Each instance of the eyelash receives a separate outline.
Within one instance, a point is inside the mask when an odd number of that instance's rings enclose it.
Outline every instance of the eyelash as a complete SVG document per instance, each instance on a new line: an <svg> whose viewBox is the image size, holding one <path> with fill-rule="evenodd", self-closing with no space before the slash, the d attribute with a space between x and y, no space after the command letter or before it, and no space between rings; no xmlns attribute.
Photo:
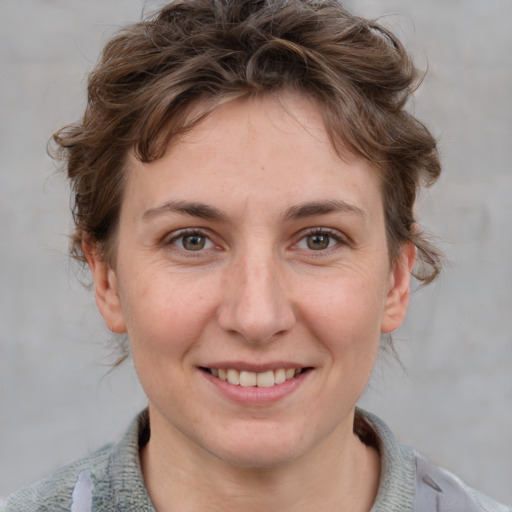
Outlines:
<svg viewBox="0 0 512 512"><path fill-rule="evenodd" d="M168 245L173 246L182 252L190 256L195 253L199 254L209 249L213 248L214 244L209 235L200 229L191 228L181 230L174 234L170 239L166 240L165 244ZM210 244L212 247L201 248L197 251L186 249L183 245L184 239L188 237L192 237L195 236L205 239L205 244ZM181 239L182 241L180 245L177 242Z"/></svg>
<svg viewBox="0 0 512 512"><path fill-rule="evenodd" d="M310 237L315 236L327 236L331 240L332 240L336 243L323 249L314 249L308 248L304 250L316 253L324 253L328 251L336 250L341 246L348 245L348 242L345 237L341 235L338 231L327 228L313 228L301 234L300 239L294 245L296 248L300 242L305 241Z"/></svg>
<svg viewBox="0 0 512 512"><path fill-rule="evenodd" d="M327 228L320 228L316 227L300 234L300 239L291 247L313 253L318 253L318 256L329 251L336 250L339 246L348 245L348 241L338 231ZM188 256L198 256L208 250L214 248L215 244L207 233L199 229L193 228L180 230L164 243L175 248ZM327 248L313 249L309 247L302 248L298 247L301 242L307 241L308 237L313 237L316 236L327 236L329 239ZM195 236L205 239L205 245L211 245L208 247L202 247L195 251L184 247L183 242L185 238ZM181 244L176 243L181 239ZM333 240L335 245L330 245Z"/></svg>

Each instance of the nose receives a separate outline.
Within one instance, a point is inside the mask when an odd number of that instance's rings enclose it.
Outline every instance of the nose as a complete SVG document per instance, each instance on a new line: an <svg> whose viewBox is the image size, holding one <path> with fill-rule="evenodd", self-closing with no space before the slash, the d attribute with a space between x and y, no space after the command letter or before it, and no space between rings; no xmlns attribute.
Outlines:
<svg viewBox="0 0 512 512"><path fill-rule="evenodd" d="M224 282L223 299L218 309L218 322L222 329L233 334L237 334L251 343L265 343L273 340L289 331L294 325L296 318L292 302L289 295L290 291L282 265L272 253L263 255L260 250L257 254L251 254L238 259L226 272Z"/></svg>

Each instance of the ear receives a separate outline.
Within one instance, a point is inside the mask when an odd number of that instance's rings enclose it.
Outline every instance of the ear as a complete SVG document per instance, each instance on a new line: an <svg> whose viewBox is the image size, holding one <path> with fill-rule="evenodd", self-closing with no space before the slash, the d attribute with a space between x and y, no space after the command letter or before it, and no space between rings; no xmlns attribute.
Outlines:
<svg viewBox="0 0 512 512"><path fill-rule="evenodd" d="M410 294L410 284L412 269L414 265L416 252L414 244L410 243L406 243L401 246L399 255L392 267L389 279L388 291L385 304L385 308L381 326L381 333L390 333L401 325L405 318L409 304Z"/></svg>
<svg viewBox="0 0 512 512"><path fill-rule="evenodd" d="M115 272L107 262L105 262L98 252L95 245L83 241L82 247L87 259L93 277L95 293L95 298L97 306L109 330L113 332L121 334L126 332L126 327L119 297L117 279Z"/></svg>

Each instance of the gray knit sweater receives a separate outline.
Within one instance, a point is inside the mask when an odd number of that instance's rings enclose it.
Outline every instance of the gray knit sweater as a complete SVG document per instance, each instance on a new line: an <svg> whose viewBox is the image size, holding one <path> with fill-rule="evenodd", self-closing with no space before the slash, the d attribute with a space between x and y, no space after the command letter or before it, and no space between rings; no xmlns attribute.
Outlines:
<svg viewBox="0 0 512 512"><path fill-rule="evenodd" d="M139 461L139 449L149 438L149 423L146 410L138 416L120 442L109 445L90 455L58 470L47 478L31 486L19 490L8 498L4 512L155 512L143 482ZM388 428L379 418L358 409L356 419L356 430L364 442L376 444L381 456L381 478L377 499L370 512L512 512L512 508L501 505L468 487L453 475L429 463L412 448L398 443Z"/></svg>

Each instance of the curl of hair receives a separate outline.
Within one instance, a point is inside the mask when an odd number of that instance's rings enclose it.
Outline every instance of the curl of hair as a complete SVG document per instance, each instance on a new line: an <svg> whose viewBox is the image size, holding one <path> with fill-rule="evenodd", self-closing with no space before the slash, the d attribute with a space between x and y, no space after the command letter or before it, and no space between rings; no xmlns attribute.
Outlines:
<svg viewBox="0 0 512 512"><path fill-rule="evenodd" d="M53 136L58 148L56 156L65 159L74 199L72 208L75 226L71 242L71 254L79 261L85 261L82 242L92 243L106 260L115 265L115 239L124 186L126 156L131 149L142 162L150 162L162 157L173 139L196 125L218 105L232 99L291 90L306 96L318 104L333 144L341 157L348 152L369 160L381 177L390 260L397 257L401 244L412 241L417 249L416 277L424 283L431 282L441 271L441 254L417 226L414 216L414 203L420 187L432 185L440 173L440 164L435 140L426 127L404 109L405 103L420 82L417 71L397 37L377 23L350 14L335 0L175 0L146 20L123 29L105 46L100 61L89 77L87 106L81 122L63 128Z"/></svg>

